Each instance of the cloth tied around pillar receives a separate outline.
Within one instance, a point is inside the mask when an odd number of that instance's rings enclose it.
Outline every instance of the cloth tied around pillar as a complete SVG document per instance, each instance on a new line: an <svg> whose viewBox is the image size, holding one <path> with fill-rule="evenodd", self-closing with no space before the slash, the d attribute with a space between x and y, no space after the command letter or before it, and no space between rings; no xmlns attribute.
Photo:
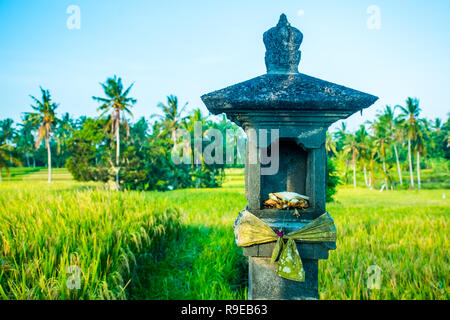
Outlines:
<svg viewBox="0 0 450 320"><path fill-rule="evenodd" d="M278 265L277 272L279 276L291 280L302 282L305 280L305 273L301 259L296 246L295 241L319 242L327 242L336 241L337 234L333 219L327 212L298 229L286 235L280 230L275 231L266 223L247 210L243 210L239 215L233 226L235 234L236 244L241 247L245 247L257 244L276 242L270 262L275 263L278 259Z"/></svg>

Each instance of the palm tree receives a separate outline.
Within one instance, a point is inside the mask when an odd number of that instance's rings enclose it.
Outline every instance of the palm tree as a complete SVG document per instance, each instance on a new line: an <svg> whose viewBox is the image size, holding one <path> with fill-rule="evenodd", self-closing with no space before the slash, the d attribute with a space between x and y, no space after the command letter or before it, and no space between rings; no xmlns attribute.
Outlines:
<svg viewBox="0 0 450 320"><path fill-rule="evenodd" d="M446 131L444 137L443 136L443 141L447 148L450 148L450 129L449 131L450 125L450 111L447 115L448 119L447 120L443 125L442 128Z"/></svg>
<svg viewBox="0 0 450 320"><path fill-rule="evenodd" d="M328 156L337 154L336 143L333 139L333 137L327 130L326 135L326 141L325 146Z"/></svg>
<svg viewBox="0 0 450 320"><path fill-rule="evenodd" d="M14 141L16 145L16 148L19 153L24 155L25 159L26 159L27 167L30 167L30 156L32 156L35 144L33 132L36 128L28 121L26 115L23 119L23 123L19 124L20 128L17 135L15 137ZM33 158L33 162L35 162L34 157Z"/></svg>
<svg viewBox="0 0 450 320"><path fill-rule="evenodd" d="M162 122L164 128L162 133L165 134L170 133L173 142L176 143L176 131L180 126L183 119L182 115L188 103L186 103L180 110L178 103L178 98L172 94L167 97L167 104L158 103L158 107L163 111L163 115L152 115L160 118Z"/></svg>
<svg viewBox="0 0 450 320"><path fill-rule="evenodd" d="M378 114L378 120L372 123L372 128L374 133L375 143L378 149L378 155L382 162L383 174L384 172L386 189L388 188L388 173L386 167L386 162L388 147L392 142L392 138L394 123L393 125L394 118L393 109L386 105L386 109L380 114Z"/></svg>
<svg viewBox="0 0 450 320"><path fill-rule="evenodd" d="M111 132L116 136L116 160L114 169L116 174L116 187L118 191L120 188L119 180L120 160L120 132L121 114L125 113L131 116L132 114L130 109L138 100L127 96L135 83L131 84L126 90L123 90L122 79L115 76L112 78L108 78L105 83L100 83L107 98L93 96L92 98L96 101L102 103L98 110L102 112L101 116L105 115L107 112L111 112L110 120L108 124L111 126ZM128 128L128 124L125 119L123 124Z"/></svg>
<svg viewBox="0 0 450 320"><path fill-rule="evenodd" d="M191 148L192 153L193 160L194 158L193 164L197 167L201 166L203 162L202 150L203 146L203 135L208 128L207 123L207 117L204 117L200 109L198 108L191 111L190 115L184 118L180 125L182 127L186 129L190 133L192 138L191 145L194 148ZM201 133L200 131L201 137L196 136L195 128L196 130L196 124L200 124ZM166 129L169 131L171 129Z"/></svg>
<svg viewBox="0 0 450 320"><path fill-rule="evenodd" d="M343 173L342 177L345 184L349 183L348 182L348 168L349 164L348 157L348 153L344 149L345 144L348 136L346 123L341 121L341 124L337 131L332 134L334 138L336 143L336 149L337 153L336 156L338 160L338 167L341 167L341 170Z"/></svg>
<svg viewBox="0 0 450 320"><path fill-rule="evenodd" d="M359 130L355 132L355 138L357 142L359 150L360 156L363 168L365 183L367 187L370 187L370 184L368 182L367 175L367 171L366 164L368 159L368 155L367 142L369 135L364 125L361 125Z"/></svg>
<svg viewBox="0 0 450 320"><path fill-rule="evenodd" d="M10 148L12 151L12 147L13 148L11 144L16 135L16 131L13 126L14 122L12 119L8 118L7 119L0 121L0 141L2 141L6 144L10 145ZM12 162L12 153L10 153L10 162Z"/></svg>
<svg viewBox="0 0 450 320"><path fill-rule="evenodd" d="M30 94L30 97L34 100L35 104L30 106L37 112L30 112L26 113L26 118L29 123L34 126L39 126L35 148L38 148L43 139L44 139L47 150L48 166L48 182L51 183L51 155L50 140L52 131L54 125L57 120L55 113L55 111L59 104L52 102L49 90L45 90L41 87L42 100L39 100Z"/></svg>
<svg viewBox="0 0 450 320"><path fill-rule="evenodd" d="M434 121L432 121L431 125L433 129L439 133L441 131L442 127L443 126L442 121L441 119L437 117Z"/></svg>
<svg viewBox="0 0 450 320"><path fill-rule="evenodd" d="M349 183L348 182L348 159L347 161L348 155L342 150L338 151L337 150L336 158L336 162L338 171L341 173L341 177L345 184Z"/></svg>
<svg viewBox="0 0 450 320"><path fill-rule="evenodd" d="M194 134L195 127L195 123L201 123L202 133L206 130L207 126L206 122L208 118L204 116L199 108L192 110L188 116L181 119L183 120L177 128L182 127L189 131L190 133ZM162 117L162 118L164 122L164 117ZM181 118L181 116L178 117Z"/></svg>
<svg viewBox="0 0 450 320"><path fill-rule="evenodd" d="M351 153L353 168L353 180L354 188L356 188L356 168L357 156L359 152L358 147L358 143L357 143L355 135L351 134L352 135L347 135L346 144L343 149L346 155L347 154Z"/></svg>
<svg viewBox="0 0 450 320"><path fill-rule="evenodd" d="M204 117L200 109L198 108L191 111L189 116L185 117L179 126L187 130L191 136L191 141L189 141L190 145L192 146L190 150L193 161L190 166L194 168L193 178L196 188L198 188L201 186L203 177L202 172L202 166L204 162L202 151L203 149L203 134L207 131L208 125L207 117ZM167 126L166 131L171 132L170 126ZM201 129L200 136L198 136L198 132L195 131ZM164 117L163 119L163 125L164 123ZM196 126L201 125L198 127Z"/></svg>
<svg viewBox="0 0 450 320"><path fill-rule="evenodd" d="M74 122L70 116L69 113L65 113L58 122L58 125L55 131L56 137L55 135L55 139L57 144L57 153L59 154L61 153L63 148L66 146L66 142L70 136L72 131L74 127Z"/></svg>
<svg viewBox="0 0 450 320"><path fill-rule="evenodd" d="M392 139L391 140L392 146L393 146L396 159L396 162L399 179L400 184L403 185L403 182L398 150L397 145L399 144L403 144L403 140L404 136L401 125L402 121L395 117L395 108L397 107L392 108L386 105L385 116L387 124L388 122L387 130L389 135Z"/></svg>
<svg viewBox="0 0 450 320"><path fill-rule="evenodd" d="M414 145L414 150L416 151L417 161L416 168L417 166L417 173L418 187L419 191L421 188L420 165L420 154L425 155L426 155L427 151L427 144L426 137L430 137L430 133L428 130L427 125L425 120L421 119L420 118L417 132L417 136ZM433 141L429 141L431 149L435 146Z"/></svg>
<svg viewBox="0 0 450 320"><path fill-rule="evenodd" d="M227 158L226 163L229 164L233 163L236 164L243 164L245 156L245 139L243 133L243 129L239 127L235 124L228 120L224 113L221 120L215 125L224 135L224 145L223 150L226 150L230 148L236 149L236 153L233 152L233 159L231 159L231 152L229 157L228 151L226 152ZM330 147L334 149L335 145L334 141L327 141L332 144L326 144ZM226 131L231 131L234 133L229 136ZM331 140L331 135L327 133Z"/></svg>
<svg viewBox="0 0 450 320"><path fill-rule="evenodd" d="M375 185L375 174L374 176L375 168L375 161L378 153L378 149L376 145L375 144L375 140L373 137L369 136L367 140L366 149L367 160L369 172L369 179L368 183L370 187L371 190L374 185Z"/></svg>
<svg viewBox="0 0 450 320"><path fill-rule="evenodd" d="M406 106L396 106L401 110L401 114L399 116L399 120L402 121L402 126L405 133L406 138L408 141L408 154L410 175L411 187L414 187L413 170L412 166L411 143L417 138L419 127L419 116L421 110L419 106L419 100L416 98L412 98L408 97L406 101Z"/></svg>
<svg viewBox="0 0 450 320"><path fill-rule="evenodd" d="M431 150L432 150L434 158L435 157L445 157L443 151L442 144L447 141L446 140L445 131L445 126L440 118L434 118L436 119L429 122L429 127L431 127L427 129L429 132L428 141L429 146L433 145L432 146Z"/></svg>
<svg viewBox="0 0 450 320"><path fill-rule="evenodd" d="M334 133L334 137L336 140L337 151L338 150L342 150L343 147L345 143L347 135L347 127L345 122L341 122L341 125L339 129Z"/></svg>
<svg viewBox="0 0 450 320"><path fill-rule="evenodd" d="M11 142L15 135L15 130L13 127L14 122L12 119L8 118L0 121L0 141L2 141L6 143L11 143Z"/></svg>

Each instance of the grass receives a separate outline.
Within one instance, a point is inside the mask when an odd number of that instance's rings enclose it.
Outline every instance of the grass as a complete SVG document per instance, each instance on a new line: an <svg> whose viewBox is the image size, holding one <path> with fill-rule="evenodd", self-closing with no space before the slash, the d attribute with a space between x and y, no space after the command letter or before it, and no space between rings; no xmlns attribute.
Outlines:
<svg viewBox="0 0 450 320"><path fill-rule="evenodd" d="M4 168L2 171L2 175L3 181L19 181L46 182L48 179L48 169L40 167L13 167L9 169L10 171L9 176ZM52 168L52 181L66 181L68 182L73 180L71 175L67 169L63 168Z"/></svg>
<svg viewBox="0 0 450 320"><path fill-rule="evenodd" d="M221 189L180 190L163 193L154 193L153 197L158 201L169 201L182 211L180 236L178 240L172 242L163 260L144 265L142 272L147 275L146 279L138 285L132 293L132 297L138 299L246 299L247 268L245 260L242 255L242 250L235 245L232 225L237 215L239 209L245 207L245 200L241 191L225 188Z"/></svg>
<svg viewBox="0 0 450 320"><path fill-rule="evenodd" d="M39 168L39 170L27 175L23 176L22 179L23 181L34 182L47 182L48 180L48 169L44 168ZM52 168L52 181L67 182L71 181L73 180L72 176L68 170L64 168Z"/></svg>
<svg viewBox="0 0 450 320"><path fill-rule="evenodd" d="M0 298L5 299L107 299L126 298L127 286L135 271L136 261L141 255L151 252L155 254L164 249L165 243L171 240L178 230L178 211L169 203L156 202L143 193L111 192L98 185L69 182L55 183L50 186L46 183L11 183L7 182L0 185ZM76 270L81 270L81 289L71 290ZM75 270L69 267L76 266Z"/></svg>
<svg viewBox="0 0 450 320"><path fill-rule="evenodd" d="M217 189L191 189L166 192L110 192L100 184L86 184L67 181L52 183L4 182L0 188L0 298L64 299L68 298L87 299L246 299L247 265L241 249L235 246L232 225L238 213L246 204L243 187L243 170L228 170L224 186ZM335 220L338 231L337 251L330 251L330 258L319 263L319 290L321 299L449 299L449 245L448 240L450 211L449 190L395 191L381 192L364 189L340 188L335 201L326 207ZM67 266L78 265L83 272L81 290L74 291L67 288ZM375 265L382 269L380 290L369 290L366 283L369 277L368 268Z"/></svg>
<svg viewBox="0 0 450 320"><path fill-rule="evenodd" d="M3 169L0 170L2 177L3 181L21 181L23 177L24 176L34 172L38 172L41 168L17 167L12 167L14 168L9 168L9 175L7 170L3 168Z"/></svg>
<svg viewBox="0 0 450 320"><path fill-rule="evenodd" d="M450 277L449 258L449 235L450 201L446 198L442 196L450 190L390 191L382 193L365 189L344 188L338 191L336 202L328 205L327 209L334 217L338 230L337 252L331 252L329 260L320 262L319 284L321 299L450 299L449 284ZM381 290L369 290L366 284L369 276L368 269L372 264L381 268Z"/></svg>

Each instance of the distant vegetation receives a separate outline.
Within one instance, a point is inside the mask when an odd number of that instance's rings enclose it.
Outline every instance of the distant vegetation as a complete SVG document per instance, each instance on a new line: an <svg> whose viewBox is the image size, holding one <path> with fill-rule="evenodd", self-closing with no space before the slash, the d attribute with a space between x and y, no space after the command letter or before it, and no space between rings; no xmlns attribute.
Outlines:
<svg viewBox="0 0 450 320"><path fill-rule="evenodd" d="M408 98L404 106L386 107L377 116L375 120L362 125L355 133L348 132L345 123L333 134L327 134L327 140L326 147L329 155L336 164L341 180L344 184L352 184L355 189L358 185L364 186L371 189L375 187L385 189L408 188L450 188L449 164L450 156L450 121L448 117L444 123L440 118L430 121L420 117L419 100Z"/></svg>
<svg viewBox="0 0 450 320"><path fill-rule="evenodd" d="M243 138L243 131L224 117L219 121L214 121L197 109L186 111L186 105L180 106L177 96L169 95L166 102L157 104L161 112L131 123L127 117L132 116L132 108L137 100L131 96L132 86L124 87L121 78L114 76L101 83L104 93L104 97L92 97L98 104L99 117L93 118L83 116L75 120L67 113L57 117L58 104L53 102L49 91L41 88L41 99L31 95L33 112L25 112L22 123L15 124L11 119L0 120L0 171L6 176L11 173L9 167L48 167L48 182L51 182L51 167L67 168L77 181L109 181L116 189L141 190L168 190L193 187L197 188L221 186L224 176L225 164L208 164L202 156L199 162L187 164L174 164L171 159L171 152L178 138L175 134L178 128L187 130L191 137L191 147L195 144L194 123L201 122L203 137L202 145L203 149L211 142L208 129L217 129L224 133L230 128ZM330 159L328 163L328 183L327 198L331 199L338 183L382 189L423 188L450 188L449 168L450 150L450 120L435 119L431 121L420 117L419 99L408 98L403 106L387 107L372 121L365 123L355 132L348 132L344 122L336 132L327 134L326 148ZM222 148L226 151L226 138Z"/></svg>
<svg viewBox="0 0 450 320"><path fill-rule="evenodd" d="M194 146L194 123L198 121L202 125L203 149L208 142L208 129L217 129L224 133L228 129L234 130L238 135L242 135L242 131L224 117L219 121L214 121L203 115L199 108L188 112L184 111L186 106L180 107L177 96L169 95L166 103L158 103L161 113L153 115L148 119L141 118L132 124L126 117L132 115L132 107L137 100L129 96L133 85L125 89L120 78L114 77L101 84L106 97L93 97L99 104L99 117L95 118L83 117L74 120L68 113L59 118L55 115L58 104L53 102L49 91L41 88L42 99L32 97L34 112L24 112L23 122L15 125L11 119L0 120L0 170L9 176L11 166L40 167L45 165L48 169L48 181L51 182L51 167L67 167L75 179L81 181L115 181L115 189L152 190L167 190L192 187L199 188L220 186L224 176L224 164L207 164L203 158L197 163L175 165L171 160L171 152L177 139L176 130L180 128L186 129L191 135L191 145Z"/></svg>

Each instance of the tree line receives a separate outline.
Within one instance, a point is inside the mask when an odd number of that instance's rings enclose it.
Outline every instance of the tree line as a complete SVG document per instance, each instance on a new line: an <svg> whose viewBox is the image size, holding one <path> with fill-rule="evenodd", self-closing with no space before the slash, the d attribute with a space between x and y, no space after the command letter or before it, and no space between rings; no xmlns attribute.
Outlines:
<svg viewBox="0 0 450 320"><path fill-rule="evenodd" d="M138 100L130 96L133 84L125 88L120 77L114 76L101 83L104 93L104 97L92 97L98 104L99 117L88 117L84 116L74 119L67 113L57 118L56 111L59 105L52 100L49 90L41 89L41 98L30 96L32 111L23 113L22 123L15 125L12 119L0 120L0 171L4 168L8 173L11 166L24 166L28 167L43 166L48 167L48 182L52 179L51 166L66 167L77 181L114 181L115 189L160 190L194 187L217 187L223 182L225 164L208 164L204 162L189 165L185 164L176 165L172 163L170 156L176 138L175 133L178 128L187 129L194 140L194 122L201 123L203 135L208 135L208 129L217 129L224 132L228 129L235 130L238 135L242 133L238 127L223 116L220 121L214 121L197 109L187 112L186 105L180 106L177 96L169 95L165 103L158 103L161 113L152 115L149 119L141 118L133 123L129 119L132 114L132 108Z"/></svg>
<svg viewBox="0 0 450 320"><path fill-rule="evenodd" d="M347 183L352 179L353 186L357 188L357 171L362 172L364 179L363 184L369 188L374 188L377 176L380 181L382 189L393 189L397 187L422 188L421 170L425 168L439 170L448 173L449 169L450 149L450 121L448 115L445 123L439 118L428 120L420 116L421 111L419 99L409 97L405 100L405 105L385 106L383 110L377 114L374 120L361 125L359 129L352 133L348 132L345 122L341 122L341 126L336 132L327 134L326 148L329 155L335 159L342 179ZM404 176L404 172L408 172L408 176Z"/></svg>
<svg viewBox="0 0 450 320"><path fill-rule="evenodd" d="M194 187L215 187L220 185L224 177L224 164L209 164L204 161L188 164L174 164L170 157L176 138L177 129L186 129L191 135L191 145L195 145L194 123L202 123L202 134L207 138L209 129L217 129L224 133L230 129L242 136L243 132L223 115L221 121L214 121L197 109L187 112L186 105L180 106L177 96L171 95L167 96L166 102L157 104L160 112L147 119L143 117L133 123L129 119L132 115L132 109L137 100L130 96L133 84L125 88L120 77L113 76L100 84L104 92L104 97L92 97L98 104L98 117L82 116L74 120L67 112L58 118L56 112L59 105L52 100L49 90L41 89L41 97L29 96L32 102L30 111L23 113L22 122L17 124L11 119L0 120L0 173L4 168L8 174L10 166L41 167L45 165L48 169L48 182L52 179L51 166L67 168L77 181L110 181L116 189L159 190ZM443 121L438 118L431 121L420 117L419 99L408 98L403 106L386 107L376 115L375 119L362 125L355 133L348 132L344 121L335 133L327 133L326 146L329 157L328 166L328 179L330 199L338 182L348 183L352 180L353 186L357 187L357 171L362 173L365 187L373 188L376 182L384 188L406 187L421 188L421 168L439 167L447 173L450 156L450 120ZM223 149L229 141L225 139ZM408 177L404 176L404 172L408 172ZM209 139L203 139L203 144Z"/></svg>

